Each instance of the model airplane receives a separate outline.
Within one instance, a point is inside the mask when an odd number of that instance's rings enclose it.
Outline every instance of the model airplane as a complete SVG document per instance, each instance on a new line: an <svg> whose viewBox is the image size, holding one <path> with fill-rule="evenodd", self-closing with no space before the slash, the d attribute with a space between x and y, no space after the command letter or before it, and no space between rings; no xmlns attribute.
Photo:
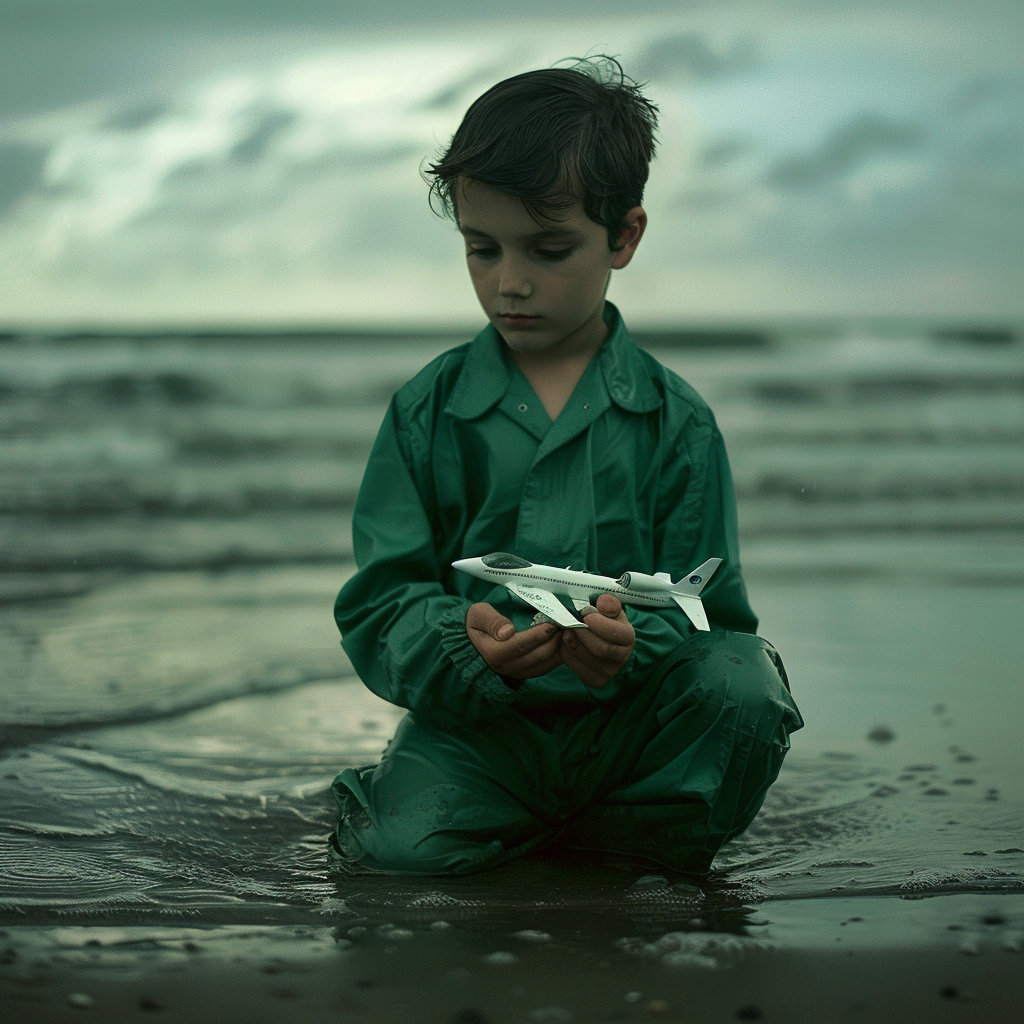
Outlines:
<svg viewBox="0 0 1024 1024"><path fill-rule="evenodd" d="M572 614L558 597L568 597L578 611L596 603L597 598L604 593L612 594L622 603L654 608L679 606L698 630L708 631L710 627L699 594L723 560L719 558L710 558L674 585L667 573L657 573L653 576L637 572L626 572L617 580L592 573L532 563L513 554L497 552L480 557L460 559L452 563L454 568L486 581L502 585L556 623L566 628L585 628L585 624Z"/></svg>

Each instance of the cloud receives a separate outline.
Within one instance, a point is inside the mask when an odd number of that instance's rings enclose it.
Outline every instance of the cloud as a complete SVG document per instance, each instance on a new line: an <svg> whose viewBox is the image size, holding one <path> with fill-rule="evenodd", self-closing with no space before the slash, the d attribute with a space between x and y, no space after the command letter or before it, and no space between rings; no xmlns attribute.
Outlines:
<svg viewBox="0 0 1024 1024"><path fill-rule="evenodd" d="M926 142L927 134L923 127L910 121L896 121L874 113L865 113L839 128L815 151L782 159L767 174L768 182L779 188L799 190L814 188L832 183L856 170L863 163L881 154L905 153L918 149Z"/></svg>
<svg viewBox="0 0 1024 1024"><path fill-rule="evenodd" d="M19 198L39 186L46 157L46 149L42 146L9 141L5 143L0 140L0 220Z"/></svg>
<svg viewBox="0 0 1024 1024"><path fill-rule="evenodd" d="M983 310L1022 305L1019 285L1007 283L1024 256L1023 81L958 63L956 75L921 64L908 73L906 40L869 38L836 40L829 28L795 38L762 24L756 47L737 32L729 41L695 18L670 21L575 25L539 38L527 25L504 33L405 39L367 38L247 64L128 100L112 97L0 124L0 159L17 172L4 175L0 211L0 277L13 284L0 299L0 321L114 317L129 320L345 322L477 317L454 228L430 213L418 168L451 137L467 104L494 81L575 53L615 51L633 77L653 79L647 93L661 106L660 147L644 200L652 221L638 257L612 290L662 319L733 308L779 310L798 302L838 303L841 293L892 310L941 300ZM898 263L905 292L893 287ZM959 281L959 292L936 283Z"/></svg>
<svg viewBox="0 0 1024 1024"><path fill-rule="evenodd" d="M710 81L749 70L759 64L759 49L751 37L744 37L734 42L726 49L712 46L706 35L694 31L662 36L643 49L634 63L637 79L666 80L689 78Z"/></svg>

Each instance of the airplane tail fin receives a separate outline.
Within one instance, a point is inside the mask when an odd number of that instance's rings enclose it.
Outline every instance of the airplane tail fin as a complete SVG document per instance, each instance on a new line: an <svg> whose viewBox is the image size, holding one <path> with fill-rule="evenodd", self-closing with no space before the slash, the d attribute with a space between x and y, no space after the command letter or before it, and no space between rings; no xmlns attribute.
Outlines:
<svg viewBox="0 0 1024 1024"><path fill-rule="evenodd" d="M670 594L698 630L709 631L710 627L699 594L723 560L719 558L710 558L672 586Z"/></svg>

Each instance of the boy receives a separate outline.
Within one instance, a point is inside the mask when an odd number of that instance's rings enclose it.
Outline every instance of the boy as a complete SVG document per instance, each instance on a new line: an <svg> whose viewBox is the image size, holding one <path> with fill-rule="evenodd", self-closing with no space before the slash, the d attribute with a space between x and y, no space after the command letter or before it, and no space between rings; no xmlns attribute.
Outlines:
<svg viewBox="0 0 1024 1024"><path fill-rule="evenodd" d="M724 446L710 411L690 387L634 345L616 308L604 300L611 272L629 264L648 222L640 203L653 152L656 109L611 59L522 74L495 85L471 106L442 159L431 167L432 190L463 234L471 280L490 324L472 342L440 355L396 394L375 444L357 500L353 526L358 571L341 591L334 610L346 653L369 689L409 711L378 766L343 771L333 783L342 816L331 844L342 870L448 874L486 869L549 843L668 867L684 873L706 873L719 846L748 826L780 768L791 732L802 724L776 651L758 636L740 572L733 492ZM725 560L702 594L712 631L696 632L683 612L626 608L604 593L576 631L538 622L507 591L453 570L452 561L497 551L616 577L624 571L683 573L713 556Z"/></svg>

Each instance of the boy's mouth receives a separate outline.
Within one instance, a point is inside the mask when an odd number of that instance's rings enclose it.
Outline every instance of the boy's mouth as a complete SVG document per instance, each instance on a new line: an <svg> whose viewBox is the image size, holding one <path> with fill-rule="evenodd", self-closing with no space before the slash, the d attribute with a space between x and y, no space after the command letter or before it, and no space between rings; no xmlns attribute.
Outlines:
<svg viewBox="0 0 1024 1024"><path fill-rule="evenodd" d="M521 314L498 314L507 327L517 329L529 328L534 326L539 322L540 317Z"/></svg>

